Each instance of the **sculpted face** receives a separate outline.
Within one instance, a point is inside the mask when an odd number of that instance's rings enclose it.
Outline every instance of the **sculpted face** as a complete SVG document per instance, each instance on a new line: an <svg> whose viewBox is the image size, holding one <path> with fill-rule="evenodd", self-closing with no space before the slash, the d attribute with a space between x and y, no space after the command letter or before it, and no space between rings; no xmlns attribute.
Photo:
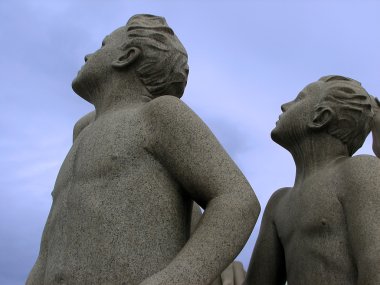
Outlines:
<svg viewBox="0 0 380 285"><path fill-rule="evenodd" d="M286 103L281 106L282 114L280 115L275 127L271 133L272 140L286 148L298 142L304 138L310 130L309 131L308 123L313 119L315 107L320 99L322 94L320 84L316 82L305 87L294 100Z"/></svg>
<svg viewBox="0 0 380 285"><path fill-rule="evenodd" d="M100 48L93 53L85 56L85 63L80 70L72 83L72 87L75 93L91 103L91 95L93 91L106 82L111 79L112 73L117 72L112 64L126 52L122 51L121 47L127 40L127 27L125 26L116 30L109 35L105 37Z"/></svg>

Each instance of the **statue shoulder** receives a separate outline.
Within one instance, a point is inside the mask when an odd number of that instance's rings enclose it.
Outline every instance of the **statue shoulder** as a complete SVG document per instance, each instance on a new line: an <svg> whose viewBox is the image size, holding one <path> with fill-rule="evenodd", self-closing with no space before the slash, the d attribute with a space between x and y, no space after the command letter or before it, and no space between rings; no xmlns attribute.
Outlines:
<svg viewBox="0 0 380 285"><path fill-rule="evenodd" d="M369 155L356 155L358 156L351 157L347 159L341 164L340 171L339 175L345 186L346 187L342 187L343 193L343 197L349 196L355 192L356 194L359 193L366 195L373 191L377 192L380 185L380 161L377 157Z"/></svg>
<svg viewBox="0 0 380 285"><path fill-rule="evenodd" d="M146 112L152 112L155 114L162 114L162 115L174 113L178 111L180 110L178 109L184 109L186 108L190 110L190 108L180 99L174 96L169 95L165 95L156 98L147 103L145 107Z"/></svg>
<svg viewBox="0 0 380 285"><path fill-rule="evenodd" d="M275 191L271 196L268 202L268 206L269 204L273 205L277 205L283 198L292 188L290 187L284 187Z"/></svg>
<svg viewBox="0 0 380 285"><path fill-rule="evenodd" d="M293 188L289 187L284 187L275 191L271 196L265 208L264 216L265 215L275 216L274 215L276 209L281 202L287 194Z"/></svg>
<svg viewBox="0 0 380 285"><path fill-rule="evenodd" d="M341 164L340 170L345 173L343 174L355 178L362 176L373 175L380 176L380 169L380 159L374 156L370 155L357 155L344 160Z"/></svg>
<svg viewBox="0 0 380 285"><path fill-rule="evenodd" d="M174 96L169 95L165 95L154 99L145 105L143 109L143 116L146 121L150 126L154 126L158 130L163 129L172 128L172 130L176 129L179 131L186 131L182 128L193 127L202 125L202 121L183 101L178 98Z"/></svg>
<svg viewBox="0 0 380 285"><path fill-rule="evenodd" d="M92 123L95 119L95 115L96 115L95 111L92 111L84 116L78 120L74 126L73 133L73 140L74 142L82 130Z"/></svg>

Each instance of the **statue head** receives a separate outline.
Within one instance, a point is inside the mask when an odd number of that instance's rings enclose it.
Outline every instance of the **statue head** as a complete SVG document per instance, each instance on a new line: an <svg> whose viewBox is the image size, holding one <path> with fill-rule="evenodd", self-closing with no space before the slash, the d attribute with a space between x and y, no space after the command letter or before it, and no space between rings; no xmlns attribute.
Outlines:
<svg viewBox="0 0 380 285"><path fill-rule="evenodd" d="M189 70L187 59L187 54L185 49L170 27L167 24L165 18L151 15L134 15L127 23L127 28L128 40L122 48L126 50L131 47L137 47L141 49L142 53L140 61L137 65L136 70L140 79L153 97L164 95L173 95L179 98L182 96L187 82L187 78Z"/></svg>
<svg viewBox="0 0 380 285"><path fill-rule="evenodd" d="M302 140L307 136L311 137L316 135L327 134L334 137L343 143L347 148L348 154L351 155L357 151L363 144L367 136L371 130L373 117L372 104L372 98L358 81L346 77L333 75L320 78L319 81L313 83L305 87L300 93L295 100L282 105L283 114L281 115L276 127L272 132L272 139L285 147L289 146Z"/></svg>
<svg viewBox="0 0 380 285"><path fill-rule="evenodd" d="M85 59L86 63L73 81L73 88L75 92L86 99L83 93L92 86L100 84L114 72L128 76L128 70L133 69L138 78L148 91L152 98L163 95L172 95L179 98L183 95L187 80L189 70L186 51L181 43L172 30L167 24L165 18L151 15L136 15L131 17L125 26L118 29L105 38L100 49L94 53L86 56Z"/></svg>

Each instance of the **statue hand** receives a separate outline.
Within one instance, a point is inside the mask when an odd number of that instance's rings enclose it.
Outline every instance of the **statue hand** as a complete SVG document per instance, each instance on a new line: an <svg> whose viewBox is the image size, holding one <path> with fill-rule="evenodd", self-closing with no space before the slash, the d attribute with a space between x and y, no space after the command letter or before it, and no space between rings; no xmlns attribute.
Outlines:
<svg viewBox="0 0 380 285"><path fill-rule="evenodd" d="M232 263L221 273L221 277L214 281L211 285L217 284L220 285L245 285L244 282L246 274L246 273L243 266L241 262L236 261ZM167 283L159 277L159 273L154 275L146 279L141 283L138 285L167 285Z"/></svg>
<svg viewBox="0 0 380 285"><path fill-rule="evenodd" d="M154 278L154 275L146 279L141 283L138 285L163 285L163 284L161 281L160 282L158 278Z"/></svg>
<svg viewBox="0 0 380 285"><path fill-rule="evenodd" d="M221 277L222 281L222 285L243 285L245 279L246 273L243 266L241 262L236 261L231 264L222 272Z"/></svg>

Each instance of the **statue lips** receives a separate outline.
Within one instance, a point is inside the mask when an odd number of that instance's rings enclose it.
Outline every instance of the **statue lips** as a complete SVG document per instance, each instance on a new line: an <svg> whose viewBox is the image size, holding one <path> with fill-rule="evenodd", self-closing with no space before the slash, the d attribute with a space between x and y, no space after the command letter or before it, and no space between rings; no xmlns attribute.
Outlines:
<svg viewBox="0 0 380 285"><path fill-rule="evenodd" d="M281 119L282 115L283 114L279 115L278 119L275 124L276 124L276 126Z"/></svg>
<svg viewBox="0 0 380 285"><path fill-rule="evenodd" d="M78 72L77 74L79 74L82 70L86 64L86 61L81 67Z"/></svg>

